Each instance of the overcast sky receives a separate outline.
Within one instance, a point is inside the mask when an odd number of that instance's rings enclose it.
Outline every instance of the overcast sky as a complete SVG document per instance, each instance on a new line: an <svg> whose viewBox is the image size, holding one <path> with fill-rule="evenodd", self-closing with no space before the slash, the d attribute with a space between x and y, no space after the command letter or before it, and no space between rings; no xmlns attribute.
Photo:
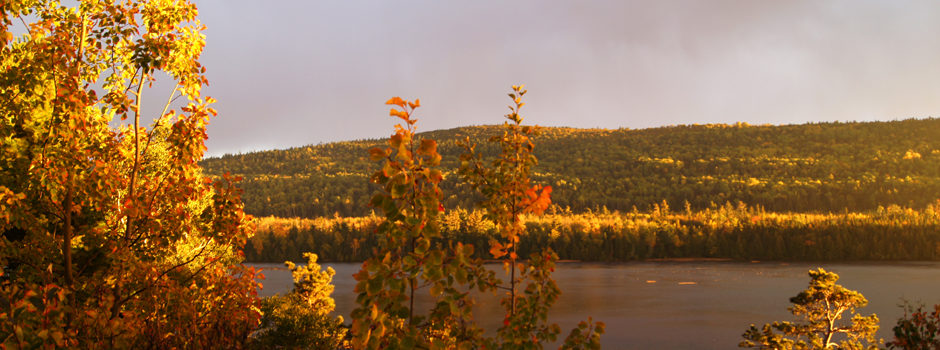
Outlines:
<svg viewBox="0 0 940 350"><path fill-rule="evenodd" d="M816 121L889 120L940 115L940 1L799 1L742 0L738 1L646 1L520 0L508 1L194 0L206 25L207 45L202 58L211 84L205 93L219 100L215 107L220 113L209 126L208 155L217 155L355 139L388 137L395 123L383 103L391 96L422 100L417 116L420 131L502 122L509 99L505 95L513 84L525 83L529 91L523 114L527 123L550 126L643 128L677 124L710 123L792 124Z"/></svg>

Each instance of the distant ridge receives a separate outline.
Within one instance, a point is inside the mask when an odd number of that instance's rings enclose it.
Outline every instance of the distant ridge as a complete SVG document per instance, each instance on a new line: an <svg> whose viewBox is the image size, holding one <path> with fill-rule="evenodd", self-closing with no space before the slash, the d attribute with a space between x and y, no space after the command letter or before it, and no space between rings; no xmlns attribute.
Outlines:
<svg viewBox="0 0 940 350"><path fill-rule="evenodd" d="M874 209L881 206L923 207L940 199L940 119L930 118L883 122L841 122L794 125L687 125L642 129L587 129L547 127L535 142L540 164L535 168L538 181L554 187L553 200L560 207L576 212L603 209L626 211L660 205L664 201L675 210L682 210L686 203L694 210L737 201L775 211L817 212ZM207 158L201 162L207 173L218 176L225 172L243 176L244 199L247 213L288 217L353 216L369 214L367 203L376 189L367 180L378 166L367 158L367 148L384 145L384 140L359 140ZM447 175L443 185L446 206L472 206L473 196L462 194L454 171L460 151L455 141L469 136L486 152L485 138L500 133L501 125L485 125L424 132L418 136L437 139Z"/></svg>

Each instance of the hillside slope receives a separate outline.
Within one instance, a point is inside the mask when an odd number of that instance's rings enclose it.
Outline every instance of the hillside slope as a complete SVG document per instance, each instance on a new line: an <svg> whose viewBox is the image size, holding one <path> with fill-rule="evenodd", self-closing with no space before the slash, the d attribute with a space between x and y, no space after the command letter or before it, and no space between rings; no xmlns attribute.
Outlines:
<svg viewBox="0 0 940 350"><path fill-rule="evenodd" d="M720 125L677 126L636 130L549 128L536 140L537 180L554 187L553 202L576 212L605 207L611 210L629 211L636 207L643 211L664 200L675 209L681 209L687 201L692 209L738 201L776 211L828 212L868 210L892 204L919 208L940 199L940 118L883 122L828 123L778 126ZM204 159L201 164L211 176L227 172L244 177L246 211L254 215L291 217L354 216L370 213L367 204L376 188L367 179L379 167L367 158L369 148L385 144L381 139L332 143ZM447 177L442 186L448 207L473 205L473 196L463 194L454 171L461 151L455 141L467 137L480 142L501 131L499 126L477 126L427 132L419 136L437 139Z"/></svg>

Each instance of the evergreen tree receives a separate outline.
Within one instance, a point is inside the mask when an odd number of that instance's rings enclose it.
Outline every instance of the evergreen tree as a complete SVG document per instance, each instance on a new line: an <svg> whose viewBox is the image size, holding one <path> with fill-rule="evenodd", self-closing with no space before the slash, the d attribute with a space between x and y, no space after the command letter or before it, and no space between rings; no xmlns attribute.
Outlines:
<svg viewBox="0 0 940 350"><path fill-rule="evenodd" d="M827 349L835 347L841 349L878 349L874 342L874 335L878 328L878 319L877 315L865 316L855 314L855 310L867 305L867 300L861 293L847 289L835 283L839 278L837 274L820 269L809 271L810 281L808 288L789 300L793 305L789 309L792 314L800 318L800 322L777 322L765 324L760 330L753 325L743 334L745 340L740 343L740 347L764 349ZM846 313L852 315L850 322L839 322Z"/></svg>

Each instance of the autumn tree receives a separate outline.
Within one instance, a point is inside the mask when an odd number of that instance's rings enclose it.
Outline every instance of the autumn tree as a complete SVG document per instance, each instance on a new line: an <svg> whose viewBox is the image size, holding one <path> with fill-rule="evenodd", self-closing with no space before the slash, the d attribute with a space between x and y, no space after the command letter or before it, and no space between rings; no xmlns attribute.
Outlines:
<svg viewBox="0 0 940 350"><path fill-rule="evenodd" d="M251 233L234 180L226 176L215 182L203 175L196 162L202 158L213 98L203 96L200 89L208 83L198 59L205 44L195 5L184 0L164 1L131 0L119 2L84 0L69 8L54 1L0 1L0 38L4 44L0 53L0 224L0 267L0 345L10 348L64 347L85 348L228 348L241 346L260 318L253 271L240 265L242 246ZM146 99L158 102L155 114L146 114L144 102L158 78L176 86Z"/></svg>
<svg viewBox="0 0 940 350"><path fill-rule="evenodd" d="M533 254L526 264L517 264L515 246L523 229L519 216L524 213L542 213L550 203L550 189L530 185L528 177L535 158L531 155L532 143L522 133L534 133L534 128L520 126L521 120L517 113L522 104L517 98L513 126L507 127L515 138L504 145L504 156L495 171L482 164L471 170L482 181L492 181L504 186L485 190L483 194L502 207L488 214L492 221L505 226L499 237L492 240L491 251L496 257L508 259L506 266L513 274L508 286L483 266L482 258L473 258L474 247L442 234L442 195L439 185L444 177L439 168L441 157L437 151L437 142L431 139L416 139L413 112L421 104L394 97L386 103L398 107L391 109L390 115L405 121L397 126L386 147L370 148L371 158L383 165L370 179L382 187L370 204L382 212L382 222L377 226L378 246L356 275L359 307L353 311L353 347L373 349L399 348L464 349L479 348L500 349L541 348L543 342L554 341L560 331L557 325L547 323L547 311L561 293L551 276L557 256L549 250ZM470 293L473 289L481 292L506 291L512 296L503 300L508 314L496 338L489 337L475 323L472 312L474 300ZM599 322L584 323L572 332L565 344L565 348L597 348L604 325ZM416 308L415 299L421 294L430 299L432 306L425 314ZM514 87L520 98L524 91L519 87Z"/></svg>
<svg viewBox="0 0 940 350"><path fill-rule="evenodd" d="M321 271L321 266L317 262L317 255L305 252L306 264L300 267L292 262L284 263L291 272L294 283L291 291L285 296L276 295L262 300L262 309L263 315L260 329L252 338L251 347L259 349L284 348L295 349L335 349L343 347L346 329L342 327L343 318L329 315L335 310L335 302L331 295L335 289L331 283L335 272L331 267Z"/></svg>
<svg viewBox="0 0 940 350"><path fill-rule="evenodd" d="M551 275L558 257L549 247L533 253L523 261L518 254L519 243L526 230L522 215L541 216L551 203L551 187L531 183L532 169L538 161L534 154L533 137L539 134L539 127L522 125L523 119L519 112L525 104L522 100L527 91L523 85L516 85L508 95L513 101L501 134L490 137L489 142L498 146L500 153L488 163L476 149L477 145L467 138L461 144L465 151L461 156L459 173L468 184L482 195L483 199L479 205L485 212L484 218L496 226L496 235L490 238L489 242L491 258L501 260L509 281L492 286L495 290L504 291L506 295L501 301L506 310L503 325L497 332L496 344L502 348L541 348L544 342L555 341L560 331L558 325L548 322L548 311L561 293ZM588 341L597 337L604 332L604 324L592 322L576 329L570 335L566 347L580 346L583 340Z"/></svg>
<svg viewBox="0 0 940 350"><path fill-rule="evenodd" d="M915 307L909 304L905 303L904 307L905 313L898 321L893 329L894 339L886 344L889 349L920 350L925 350L940 349L940 304L934 305L933 310L925 309L923 305Z"/></svg>
<svg viewBox="0 0 940 350"><path fill-rule="evenodd" d="M416 140L413 113L420 104L419 99L413 102L394 97L386 103L397 107L390 110L390 115L401 119L404 124L398 124L386 147L370 148L371 159L381 162L382 168L371 176L371 181L381 186L381 190L371 199L371 205L382 212L382 221L377 228L378 246L355 276L358 307L352 313L353 345L358 348L380 349L385 348L463 348L479 342L483 332L474 325L471 310L473 302L468 290L474 287L484 289L490 284L482 282L489 274L478 259L472 259L473 247L444 239L441 232L442 193L438 186L444 176L438 168L441 160L436 141L429 139ZM426 314L416 309L415 300L419 293L431 298L433 306Z"/></svg>
<svg viewBox="0 0 940 350"><path fill-rule="evenodd" d="M861 293L847 289L835 283L839 278L838 274L820 269L809 271L810 281L808 288L789 300L794 305L788 308L792 314L800 318L800 322L777 322L766 324L759 330L753 323L743 335L745 340L740 343L740 347L764 349L826 349L834 347L842 349L878 349L874 342L874 335L878 328L878 319L877 315L863 316L855 313L856 309L866 306L868 301ZM852 315L850 322L839 322L846 313ZM870 344L864 347L863 342Z"/></svg>

